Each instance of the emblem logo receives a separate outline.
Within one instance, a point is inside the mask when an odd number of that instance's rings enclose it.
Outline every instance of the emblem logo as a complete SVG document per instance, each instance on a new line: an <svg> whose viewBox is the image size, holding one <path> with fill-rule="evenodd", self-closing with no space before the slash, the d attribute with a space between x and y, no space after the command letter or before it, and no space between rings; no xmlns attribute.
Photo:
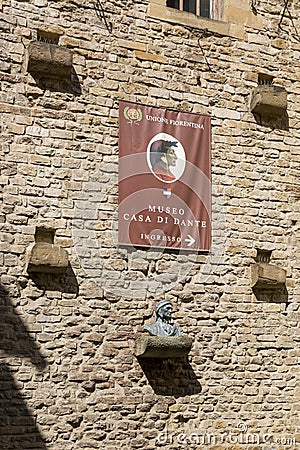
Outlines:
<svg viewBox="0 0 300 450"><path fill-rule="evenodd" d="M163 190L163 195L167 198L169 198L170 197L172 193L171 188L166 188L166 186Z"/></svg>
<svg viewBox="0 0 300 450"><path fill-rule="evenodd" d="M139 123L142 119L142 112L140 108L129 108L128 106L124 108L124 116L128 122L128 123L132 125L133 124L139 125Z"/></svg>

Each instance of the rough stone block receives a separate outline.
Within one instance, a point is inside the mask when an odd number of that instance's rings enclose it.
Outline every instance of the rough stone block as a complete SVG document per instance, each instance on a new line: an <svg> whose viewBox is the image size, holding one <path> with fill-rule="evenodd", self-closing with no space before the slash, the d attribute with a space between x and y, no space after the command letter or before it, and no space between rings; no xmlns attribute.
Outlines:
<svg viewBox="0 0 300 450"><path fill-rule="evenodd" d="M251 270L251 286L254 288L266 288L271 289L269 288L277 289L285 284L286 280L286 271L283 269L274 265L267 263L260 263L252 265Z"/></svg>
<svg viewBox="0 0 300 450"><path fill-rule="evenodd" d="M287 93L284 87L280 86L270 85L262 85L257 87L253 90L251 99L250 108L253 114L258 114L265 115L278 116L282 115L286 112L287 106Z"/></svg>
<svg viewBox="0 0 300 450"><path fill-rule="evenodd" d="M28 63L27 68L28 72L35 74L41 74L48 77L62 78L66 78L70 77L72 65L72 53L70 49L54 44L36 41L37 42L31 42L28 47Z"/></svg>
<svg viewBox="0 0 300 450"><path fill-rule="evenodd" d="M139 59L143 60L156 62L165 63L167 62L167 58L162 55L136 50L135 52L135 56Z"/></svg>
<svg viewBox="0 0 300 450"><path fill-rule="evenodd" d="M173 358L185 356L188 354L191 349L193 341L193 338L186 336L167 337L157 336L143 336L138 338L136 342L136 348L135 355L138 357L167 358Z"/></svg>
<svg viewBox="0 0 300 450"><path fill-rule="evenodd" d="M30 257L27 269L28 273L44 273L61 274L65 273L68 267L68 255L65 249L46 242L39 242L34 245L31 251Z"/></svg>

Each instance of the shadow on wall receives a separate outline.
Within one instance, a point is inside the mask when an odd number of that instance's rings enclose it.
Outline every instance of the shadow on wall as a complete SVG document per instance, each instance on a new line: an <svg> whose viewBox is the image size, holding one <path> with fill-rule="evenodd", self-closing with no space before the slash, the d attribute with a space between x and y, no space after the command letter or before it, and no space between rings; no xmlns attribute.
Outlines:
<svg viewBox="0 0 300 450"><path fill-rule="evenodd" d="M24 324L19 314L16 313L4 287L0 284L0 349L4 352L7 357L11 356L15 356L30 359L31 363L36 366L39 370L43 370L46 366L46 360L41 354L37 345Z"/></svg>
<svg viewBox="0 0 300 450"><path fill-rule="evenodd" d="M81 85L76 72L72 66L70 77L63 79L47 78L38 74L32 74L38 88L44 91L48 90L52 92L58 92L67 94L71 94L75 96L78 96L82 94ZM40 95L37 95L38 98Z"/></svg>
<svg viewBox="0 0 300 450"><path fill-rule="evenodd" d="M262 301L270 303L288 303L288 292L286 286L284 286L280 289L275 290L267 289L259 289L253 288L253 292L255 296L258 301Z"/></svg>
<svg viewBox="0 0 300 450"><path fill-rule="evenodd" d="M177 398L189 395L194 395L200 393L202 389L200 384L188 360L188 356L183 358L162 359L160 358L138 358L139 363L149 383L157 395L168 396L173 396Z"/></svg>
<svg viewBox="0 0 300 450"><path fill-rule="evenodd" d="M34 419L30 413L22 396L18 389L11 369L7 363L0 363L0 449L17 450L23 450L27 449L36 450L42 450L47 448L36 426ZM0 315L1 319L0 326L0 348L5 354L5 358L14 357L20 357L29 359L39 370L43 370L47 365L44 357L42 356L36 343L29 333L20 316L15 312L14 308L9 299L6 289L0 283Z"/></svg>
<svg viewBox="0 0 300 450"><path fill-rule="evenodd" d="M269 116L265 116L258 114L254 114L254 117L257 124L261 126L268 127L274 130L277 129L289 131L289 118L287 113L286 113L281 116L277 117Z"/></svg>
<svg viewBox="0 0 300 450"><path fill-rule="evenodd" d="M31 449L29 450L46 450L47 448L35 424L34 418L31 415L26 406L26 404L17 387L9 368L6 364L0 364L0 448L10 450L14 449L19 450Z"/></svg>
<svg viewBox="0 0 300 450"><path fill-rule="evenodd" d="M78 295L79 289L78 283L76 277L72 268L69 263L66 273L62 275L47 273L30 273L29 275L31 279L39 289L43 290L52 291L59 291L63 293L66 293Z"/></svg>

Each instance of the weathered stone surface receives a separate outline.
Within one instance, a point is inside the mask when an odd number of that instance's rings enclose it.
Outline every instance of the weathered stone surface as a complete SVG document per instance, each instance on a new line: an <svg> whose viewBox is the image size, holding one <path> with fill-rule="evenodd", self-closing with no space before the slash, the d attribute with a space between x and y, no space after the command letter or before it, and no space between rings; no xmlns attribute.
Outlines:
<svg viewBox="0 0 300 450"><path fill-rule="evenodd" d="M61 274L65 273L68 267L68 254L65 249L62 248L47 242L37 242L33 247L30 253L28 265L27 269L28 273L44 273Z"/></svg>
<svg viewBox="0 0 300 450"><path fill-rule="evenodd" d="M251 286L258 288L266 288L271 289L269 288L277 289L285 285L286 281L286 271L283 269L274 265L267 263L259 263L251 265Z"/></svg>
<svg viewBox="0 0 300 450"><path fill-rule="evenodd" d="M165 358L175 358L180 357L187 356L191 349L193 342L193 338L186 336L169 337L155 336L142 336L137 339L136 344L135 356L140 357Z"/></svg>
<svg viewBox="0 0 300 450"><path fill-rule="evenodd" d="M1 48L0 53L0 278L0 330L0 410L1 416L0 449L65 450L95 449L100 450L130 449L233 448L300 448L299 422L300 218L299 164L300 158L300 47L293 24L299 26L300 2L289 2L279 30L284 1L224 0L226 18L212 21L166 7L166 0L101 0L107 22L112 24L113 33L89 1L0 1ZM212 116L212 136L213 247L210 254L178 254L139 249L120 249L116 244L118 192L118 103L120 99ZM194 342L187 358L135 358L134 351L135 340L152 316L153 306L161 295L173 301L174 319ZM71 48L74 56L71 77L81 87L75 93L61 77L33 76L26 71L26 49L40 30L58 32L61 45ZM27 273L27 249L37 241L36 229L45 223L55 232L54 244L68 251L70 264L65 275ZM259 75L266 73L286 89L288 97L287 124L270 120L262 124L249 110L251 91L257 87ZM259 299L251 288L251 265L256 263L256 248L272 249L272 264L286 269L286 291L261 289ZM273 437L263 443L264 433ZM250 16L250 4L257 12Z"/></svg>
<svg viewBox="0 0 300 450"><path fill-rule="evenodd" d="M264 115L278 116L282 115L286 112L287 108L287 92L285 88L281 86L271 85L262 85L257 87L253 90L251 99L250 108L252 113Z"/></svg>
<svg viewBox="0 0 300 450"><path fill-rule="evenodd" d="M71 73L73 55L71 50L65 47L59 46L59 45L36 41L30 43L27 50L28 54L28 61L27 68L28 72L45 76L61 78L69 78Z"/></svg>

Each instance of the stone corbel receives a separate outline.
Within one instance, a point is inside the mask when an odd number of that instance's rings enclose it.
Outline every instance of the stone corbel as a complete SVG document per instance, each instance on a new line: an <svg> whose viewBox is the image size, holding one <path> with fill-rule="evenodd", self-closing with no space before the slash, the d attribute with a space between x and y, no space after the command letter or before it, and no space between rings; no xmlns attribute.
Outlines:
<svg viewBox="0 0 300 450"><path fill-rule="evenodd" d="M251 275L252 287L258 289L277 289L281 288L285 285L286 279L286 271L283 269L274 265L267 263L259 263L252 266Z"/></svg>
<svg viewBox="0 0 300 450"><path fill-rule="evenodd" d="M43 75L44 77L65 79L71 77L72 61L73 57L71 49L55 44L39 41L35 41L30 43L27 49L27 71L34 75Z"/></svg>
<svg viewBox="0 0 300 450"><path fill-rule="evenodd" d="M251 98L250 107L252 113L255 114L271 116L282 116L286 113L287 107L287 92L284 86L263 84L258 86L253 90Z"/></svg>
<svg viewBox="0 0 300 450"><path fill-rule="evenodd" d="M27 268L28 274L33 273L56 274L61 275L66 273L69 264L68 255L65 249L53 244L54 235L55 231L51 229L39 228L36 233L36 242L30 250Z"/></svg>
<svg viewBox="0 0 300 450"><path fill-rule="evenodd" d="M135 356L139 358L175 358L187 356L191 349L193 341L193 338L186 336L141 336L136 340Z"/></svg>
<svg viewBox="0 0 300 450"><path fill-rule="evenodd" d="M282 268L272 264L270 264L270 259L272 251L264 250L257 250L256 264L251 265L251 286L256 296L260 299L271 299L280 301L281 295L286 289L286 271Z"/></svg>

